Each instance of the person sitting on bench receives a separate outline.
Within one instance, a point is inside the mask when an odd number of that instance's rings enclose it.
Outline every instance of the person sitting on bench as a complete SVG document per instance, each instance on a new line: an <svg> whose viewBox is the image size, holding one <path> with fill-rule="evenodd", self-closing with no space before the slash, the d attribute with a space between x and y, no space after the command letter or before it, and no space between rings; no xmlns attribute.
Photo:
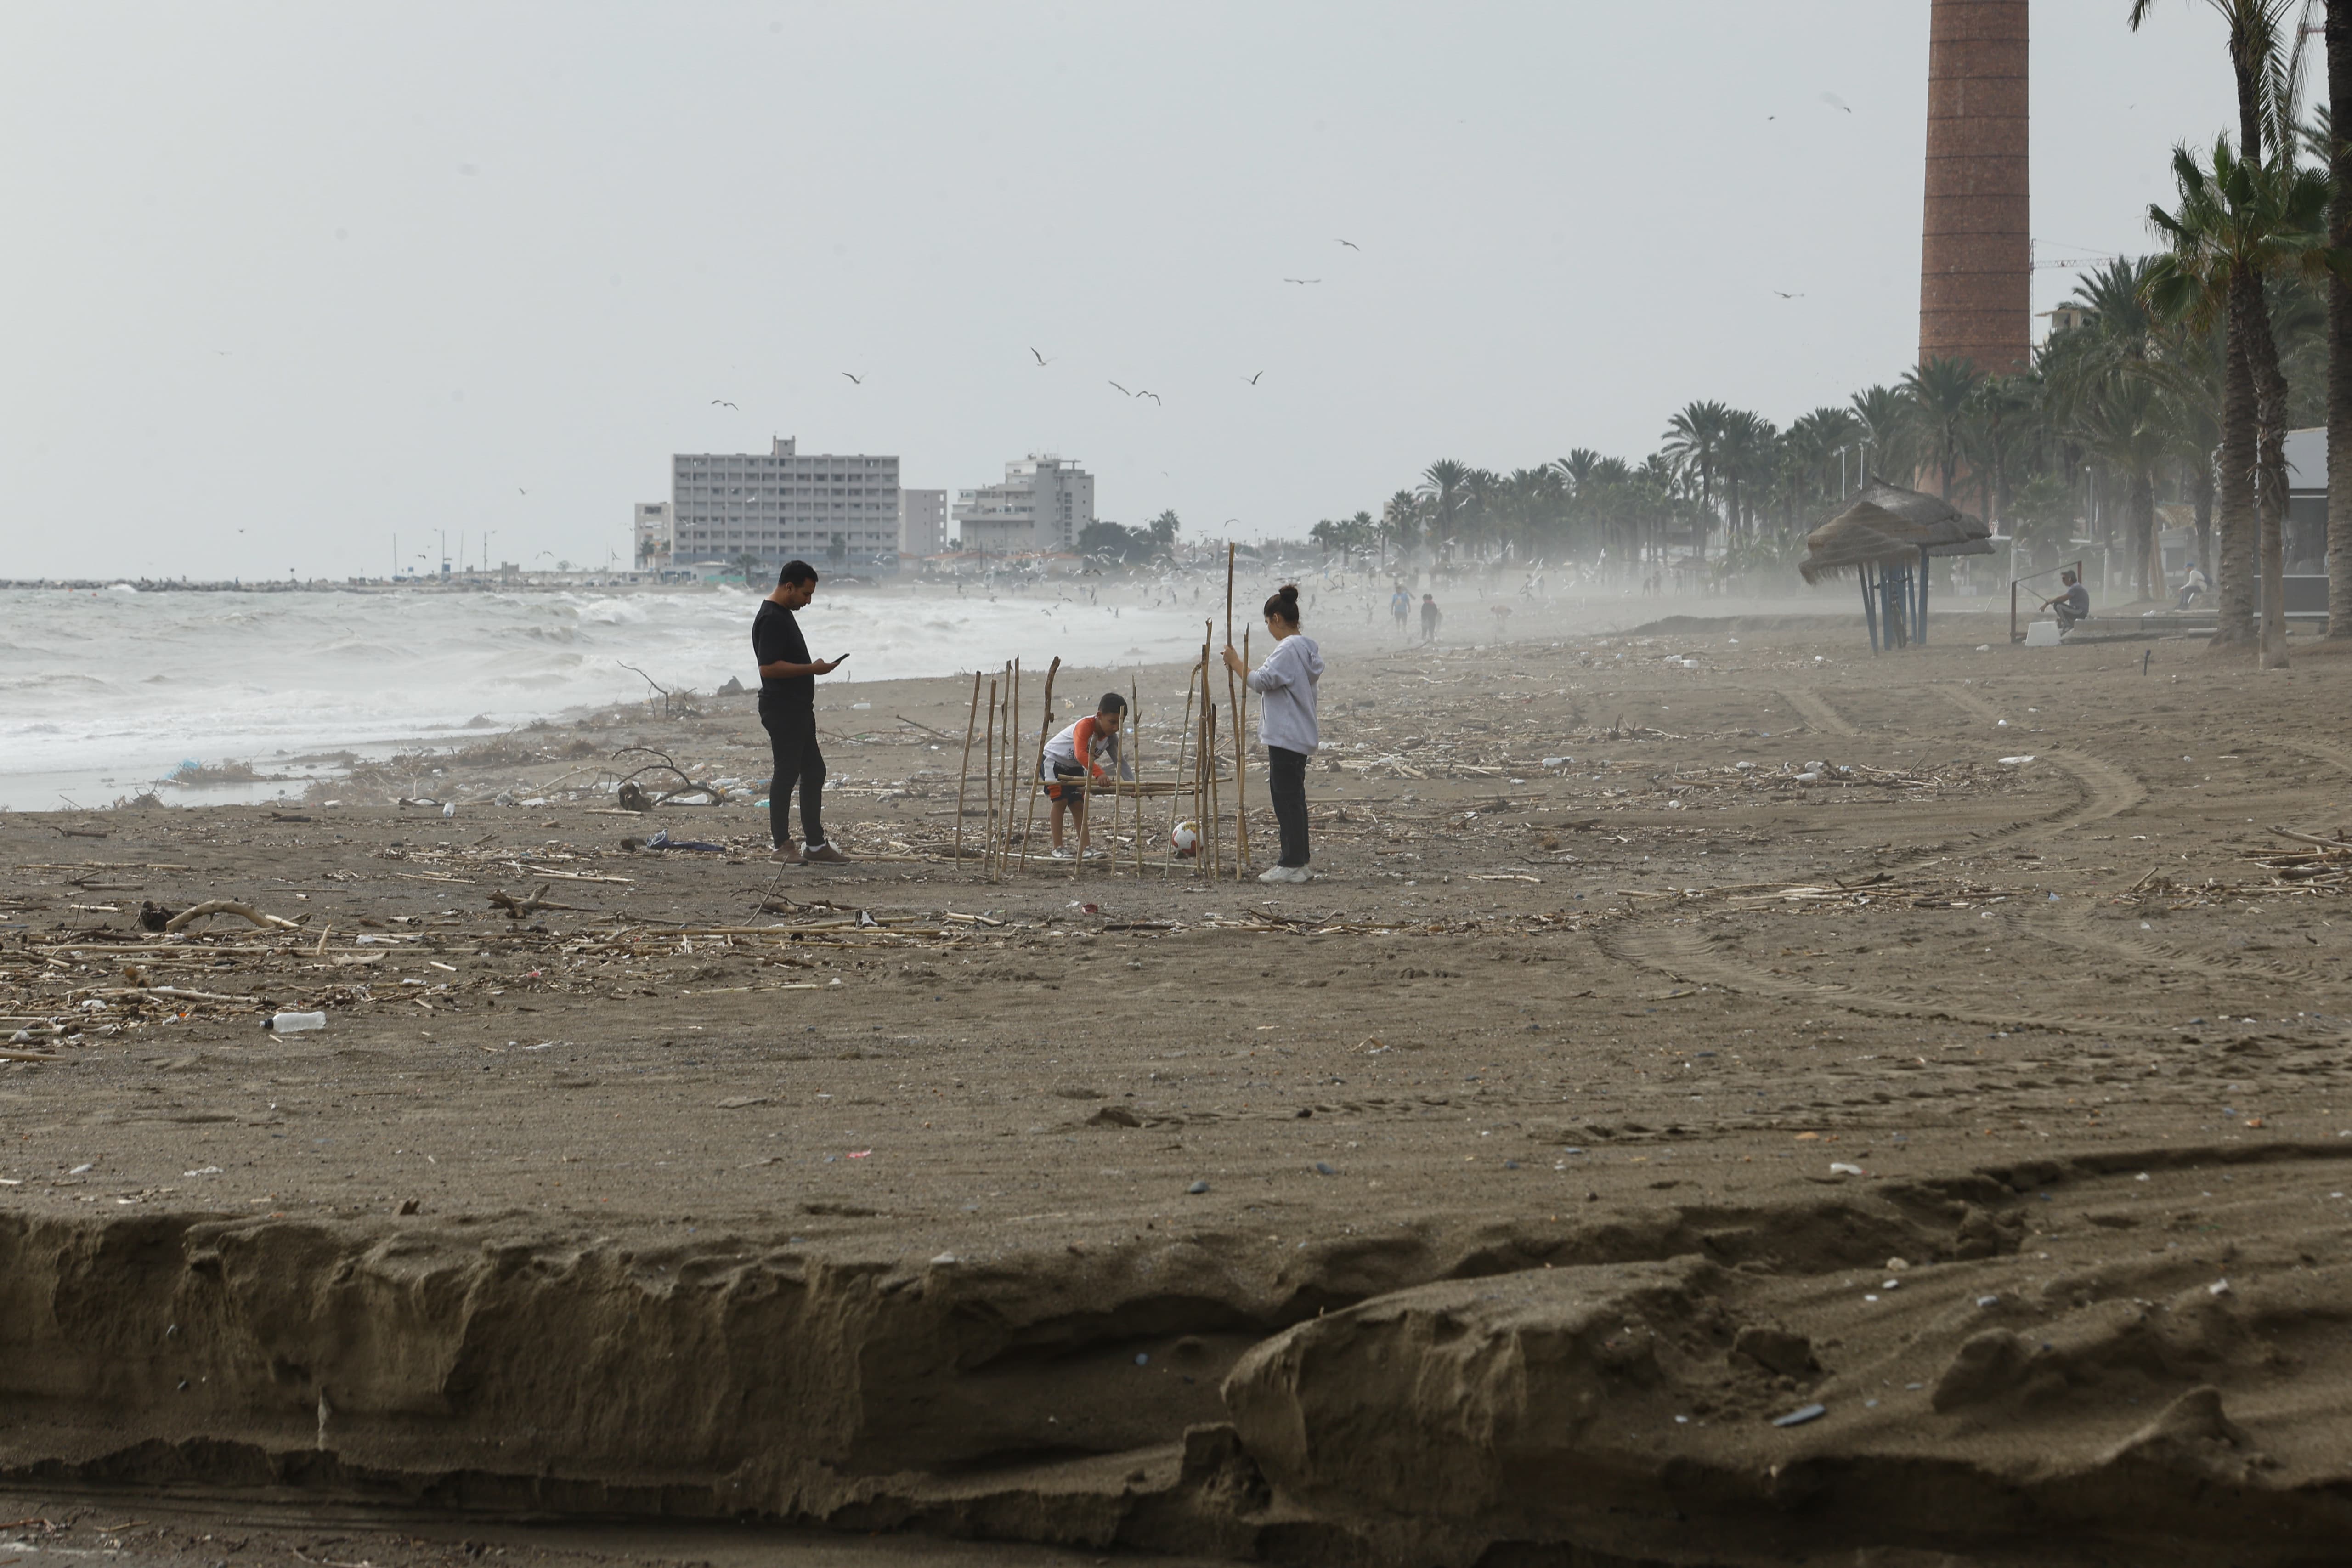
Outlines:
<svg viewBox="0 0 2352 1568"><path fill-rule="evenodd" d="M2062 634L2090 616L2090 599L2087 588L2079 581L2075 573L2069 569L2062 574L2062 583L2065 584L2065 591L2055 598L2044 601L2045 606L2053 611Z"/></svg>

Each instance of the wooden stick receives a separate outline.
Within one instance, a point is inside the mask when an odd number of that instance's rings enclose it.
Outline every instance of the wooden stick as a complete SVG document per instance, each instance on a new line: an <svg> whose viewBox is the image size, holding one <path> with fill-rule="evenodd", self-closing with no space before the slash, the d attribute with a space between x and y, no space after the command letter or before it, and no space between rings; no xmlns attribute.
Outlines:
<svg viewBox="0 0 2352 1568"><path fill-rule="evenodd" d="M1059 658L1056 655L1050 664L1045 681L1040 734L1027 790L1027 808L1024 819L1020 868L1025 873L1031 831L1033 826L1038 793L1037 783L1042 772L1045 743L1049 738L1054 717L1051 705L1054 681L1058 671Z"/></svg>
<svg viewBox="0 0 2352 1568"><path fill-rule="evenodd" d="M1236 808L1236 858L1234 865L1235 879L1239 880L1246 856L1245 828L1243 824L1243 737L1239 725L1240 701L1236 692L1236 678L1229 666L1226 670L1229 692L1227 712L1229 723L1233 725L1233 747L1236 768L1235 790ZM1226 647L1233 647L1233 605L1234 565L1236 546L1229 540L1225 607Z"/></svg>
<svg viewBox="0 0 2352 1568"><path fill-rule="evenodd" d="M960 863L962 858L965 796L969 773L969 759L976 720L982 678L981 673L975 669L971 704L961 754L956 811L955 858Z"/></svg>
<svg viewBox="0 0 2352 1568"><path fill-rule="evenodd" d="M1006 741L1003 761L1004 786L1002 795L1004 816L1003 826L1004 843L1000 857L1000 871L1007 868L1012 851L1012 804L1018 773L1017 760L1016 720L1019 705L1022 668L1020 658L1016 657L1013 663L1013 673L1007 699L1003 731Z"/></svg>
<svg viewBox="0 0 2352 1568"><path fill-rule="evenodd" d="M1186 782L1185 764L1192 751L1190 744L1193 724L1193 703L1194 683L1201 671L1197 666L1188 671L1188 685L1183 715L1179 732L1179 752L1175 770L1176 786L1171 793L1169 859L1163 864L1163 881L1177 858L1174 853L1173 834L1180 818Z"/></svg>
<svg viewBox="0 0 2352 1568"><path fill-rule="evenodd" d="M989 715L986 724L984 749L985 825L982 852L984 878L992 881L995 879L996 789L994 741L998 704L998 682L992 679L989 683Z"/></svg>
<svg viewBox="0 0 2352 1568"><path fill-rule="evenodd" d="M1092 813L1090 757L1080 756L1081 772L1075 783L1077 789L1077 856L1072 873L1072 879L1076 879L1082 871L1087 845ZM1066 785L1066 795L1069 786Z"/></svg>
<svg viewBox="0 0 2352 1568"><path fill-rule="evenodd" d="M1133 766L1135 776L1134 805L1135 875L1139 879L1143 874L1143 768L1140 727L1139 677L1131 677L1130 715L1135 752Z"/></svg>
<svg viewBox="0 0 2352 1568"><path fill-rule="evenodd" d="M1246 710L1249 689L1245 678L1240 682L1235 711L1234 736L1236 772L1236 826L1239 864L1236 869L1236 881L1240 879L1251 858L1251 845L1245 802ZM1251 634L1245 627L1242 645L1243 661L1245 668L1250 664Z"/></svg>
<svg viewBox="0 0 2352 1568"><path fill-rule="evenodd" d="M1205 803L1202 837L1203 852L1207 864L1207 874L1213 879L1222 872L1222 816L1218 786L1219 746L1218 710L1213 701L1204 708L1204 743L1202 751Z"/></svg>

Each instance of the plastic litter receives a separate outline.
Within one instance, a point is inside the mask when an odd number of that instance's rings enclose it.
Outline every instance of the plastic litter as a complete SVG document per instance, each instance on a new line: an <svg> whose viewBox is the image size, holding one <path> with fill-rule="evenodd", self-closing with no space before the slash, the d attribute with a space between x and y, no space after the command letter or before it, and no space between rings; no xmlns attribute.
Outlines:
<svg viewBox="0 0 2352 1568"><path fill-rule="evenodd" d="M1862 1167L1849 1163L1832 1163L1829 1168L1832 1174L1846 1174L1861 1176L1866 1173Z"/></svg>
<svg viewBox="0 0 2352 1568"><path fill-rule="evenodd" d="M1210 1191L1210 1184L1204 1180L1196 1180L1188 1185L1186 1192L1190 1194L1205 1194Z"/></svg>
<svg viewBox="0 0 2352 1568"><path fill-rule="evenodd" d="M1790 1427L1806 1424L1822 1417L1827 1414L1826 1405L1817 1403L1805 1405L1773 1419L1771 1425L1777 1427Z"/></svg>
<svg viewBox="0 0 2352 1568"><path fill-rule="evenodd" d="M327 1021L324 1012L279 1012L261 1023L264 1030L279 1034L323 1029Z"/></svg>

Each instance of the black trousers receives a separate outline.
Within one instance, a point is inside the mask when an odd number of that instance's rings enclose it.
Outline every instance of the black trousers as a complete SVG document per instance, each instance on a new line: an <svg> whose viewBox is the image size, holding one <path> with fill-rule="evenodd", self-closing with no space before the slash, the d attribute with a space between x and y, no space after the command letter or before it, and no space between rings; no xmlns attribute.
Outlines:
<svg viewBox="0 0 2352 1568"><path fill-rule="evenodd" d="M779 848L789 843L788 808L794 784L800 789L803 834L809 847L824 844L821 799L826 765L819 749L813 710L761 710L761 721L771 741L772 760L770 796L772 841Z"/></svg>
<svg viewBox="0 0 2352 1568"><path fill-rule="evenodd" d="M1279 830L1281 866L1304 868L1309 861L1308 818L1304 783L1307 754L1268 745L1268 789Z"/></svg>

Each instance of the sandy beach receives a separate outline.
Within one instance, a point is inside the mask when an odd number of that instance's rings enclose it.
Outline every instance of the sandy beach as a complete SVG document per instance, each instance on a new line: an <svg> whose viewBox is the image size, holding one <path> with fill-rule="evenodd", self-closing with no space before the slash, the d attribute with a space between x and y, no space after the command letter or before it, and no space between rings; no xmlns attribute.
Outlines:
<svg viewBox="0 0 2352 1568"><path fill-rule="evenodd" d="M2305 1561L2341 1526L2344 1312L2344 865L2332 811L2352 750L2323 738L2351 676L2336 658L2259 676L2175 641L2026 650L1960 641L1873 660L1857 627L1826 617L1676 622L1629 635L1359 654L1333 665L1311 795L1318 881L1277 890L1169 865L1152 804L1143 868L1038 863L994 882L950 854L968 681L867 682L820 694L831 822L855 864L788 869L766 862L763 811L670 805L646 821L563 792L562 773L637 743L749 777L765 759L748 697L668 720L639 705L489 741L440 774L288 805L6 816L0 1234L12 1293L0 1465L15 1479L278 1489L316 1506L400 1502L502 1517L612 1510L1237 1555L1472 1562L1504 1542L1571 1542L1601 1561L1766 1562L1847 1542L2011 1562ZM1122 672L1145 696L1147 777L1182 689L1181 668ZM136 912L234 898L293 929L214 916L165 938ZM260 1016L317 1007L324 1031L273 1037ZM656 828L718 851L626 848ZM1056 690L1088 692L1112 672L1065 669Z"/></svg>

